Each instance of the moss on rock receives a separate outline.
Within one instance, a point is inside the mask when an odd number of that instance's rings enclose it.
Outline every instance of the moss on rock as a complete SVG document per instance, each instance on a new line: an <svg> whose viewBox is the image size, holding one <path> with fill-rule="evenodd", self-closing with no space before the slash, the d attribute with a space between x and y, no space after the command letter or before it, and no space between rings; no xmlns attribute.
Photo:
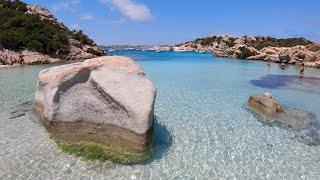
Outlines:
<svg viewBox="0 0 320 180"><path fill-rule="evenodd" d="M148 147L145 151L139 154L135 154L126 152L119 152L108 149L96 144L87 144L82 143L78 144L60 144L59 146L63 151L81 158L84 160L89 161L99 160L100 161L112 161L116 163L125 164L133 164L147 160L150 156L152 152L152 146Z"/></svg>

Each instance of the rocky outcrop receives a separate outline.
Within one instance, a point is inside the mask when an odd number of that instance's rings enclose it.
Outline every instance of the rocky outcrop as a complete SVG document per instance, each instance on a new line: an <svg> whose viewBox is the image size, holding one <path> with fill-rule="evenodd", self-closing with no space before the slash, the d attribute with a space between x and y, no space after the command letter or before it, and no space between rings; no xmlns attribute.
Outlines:
<svg viewBox="0 0 320 180"><path fill-rule="evenodd" d="M301 110L285 108L280 105L272 96L270 93L265 93L261 94L251 95L248 101L248 105L255 113L259 115L258 119L262 122L271 126L275 126L281 128L291 131L294 133L296 139L300 142L311 146L315 146L320 145L320 126L319 122L316 118L316 116L310 113Z"/></svg>
<svg viewBox="0 0 320 180"><path fill-rule="evenodd" d="M235 58L246 59L246 58L255 56L259 54L258 50L254 49L256 48L251 47L246 44L238 44L230 48L228 48L223 51L218 51L216 52L216 56L221 57L228 57Z"/></svg>
<svg viewBox="0 0 320 180"><path fill-rule="evenodd" d="M51 14L49 10L41 6L37 5L33 6L34 5L27 5L27 9L29 9L25 12L28 14L37 15L42 19L40 20L46 20L50 21L55 24L56 24L61 28L67 30L68 28L63 24L57 21L57 19Z"/></svg>
<svg viewBox="0 0 320 180"><path fill-rule="evenodd" d="M79 47L71 46L70 51L71 52L67 55L66 59L71 60L89 59L92 58L97 57L94 55L86 52L80 48Z"/></svg>
<svg viewBox="0 0 320 180"><path fill-rule="evenodd" d="M169 46L176 51L190 51L213 52L216 57L225 57L237 59L259 60L275 62L275 63L296 64L301 64L302 62L306 64L310 67L318 67L318 63L320 60L320 45L314 43L305 39L301 38L277 39L269 37L257 36L254 37L252 36L234 37L230 36L225 35L221 36L212 36L198 39L194 41L191 41L180 44L173 46ZM316 61L317 63L311 63Z"/></svg>
<svg viewBox="0 0 320 180"><path fill-rule="evenodd" d="M42 64L56 63L62 61L62 59L50 57L51 56L46 55L36 52L25 50L17 52L18 51L11 51L6 49L2 49L1 51L0 49L0 65L14 65L23 64L27 65Z"/></svg>
<svg viewBox="0 0 320 180"><path fill-rule="evenodd" d="M29 50L25 50L21 52L22 64L30 65L39 64L45 64L56 63L61 61L61 59L57 58L53 58L47 55L42 54L37 52L27 51Z"/></svg>
<svg viewBox="0 0 320 180"><path fill-rule="evenodd" d="M42 122L55 139L61 144L94 144L104 149L108 154L116 152L120 156L127 154L134 156L139 156L146 155L145 152L149 152L151 147L154 116L153 111L156 91L154 86L151 81L147 78L141 68L130 59L125 57L111 56L109 57L105 56L103 57L86 60L85 62L53 67L40 72L35 99L35 109ZM134 161L140 160L146 157L134 158ZM112 156L110 159L117 158Z"/></svg>
<svg viewBox="0 0 320 180"><path fill-rule="evenodd" d="M70 37L69 39L70 47L70 52L67 56L62 59L65 59L72 60L87 59L99 56L101 56L105 55L104 51L94 43L90 44L84 44L79 41L74 39ZM61 23L57 21L57 19L51 14L49 10L43 7L39 6L33 6L27 5L28 10L26 13L37 15L43 20L47 20L50 21L55 24L59 25L59 27L63 29L68 30L68 28Z"/></svg>
<svg viewBox="0 0 320 180"><path fill-rule="evenodd" d="M1 49L0 47L0 65L9 65L20 64L22 63L21 54L16 52L5 49Z"/></svg>
<svg viewBox="0 0 320 180"><path fill-rule="evenodd" d="M312 67L318 67L317 63L310 63L313 62L320 62L320 52L315 52L311 51L305 46L298 46L287 48L289 47L268 47L264 48L259 51L252 47L247 44L242 45L236 44L235 46L228 48L223 51L219 50L215 52L215 56L222 57L226 57L242 59L254 60L258 60L269 61L277 63L294 64L300 64L303 62L307 64ZM312 49L316 51L316 48Z"/></svg>

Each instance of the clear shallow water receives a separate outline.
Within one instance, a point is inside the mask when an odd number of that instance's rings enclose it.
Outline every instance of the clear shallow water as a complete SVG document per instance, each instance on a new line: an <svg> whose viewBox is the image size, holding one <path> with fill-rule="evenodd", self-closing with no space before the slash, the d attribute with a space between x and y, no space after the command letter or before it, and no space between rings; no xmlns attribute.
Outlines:
<svg viewBox="0 0 320 180"><path fill-rule="evenodd" d="M280 75L297 75L300 70L292 66L283 71L275 65L269 70L264 62L238 60L212 59L210 54L186 53L178 53L168 52L162 53L135 51L118 51L113 53L120 55L127 55L138 61L148 75L156 85L158 90L155 111L157 117L155 153L151 160L141 164L130 166L126 166L109 163L85 162L61 152L49 138L42 126L33 118L31 112L17 118L9 119L13 110L22 108L21 103L33 100L38 71L49 66L40 66L0 69L0 140L0 179L94 179L103 179L107 178L124 179L218 179L320 179L320 163L317 159L320 155L320 147L308 146L298 142L293 137L293 133L276 127L272 127L262 124L246 108L245 104L250 94L259 92L270 91L283 104L288 107L302 109L313 113L320 119L320 88L307 81L285 81L285 85L277 87L269 86L259 86L259 80L265 80L267 74ZM320 77L320 71L308 69L305 76Z"/></svg>

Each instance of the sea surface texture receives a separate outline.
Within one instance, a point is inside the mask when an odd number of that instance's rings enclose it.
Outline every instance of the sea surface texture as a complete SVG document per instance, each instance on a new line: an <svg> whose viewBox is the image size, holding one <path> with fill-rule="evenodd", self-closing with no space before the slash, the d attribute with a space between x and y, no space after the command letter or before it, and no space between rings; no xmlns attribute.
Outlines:
<svg viewBox="0 0 320 180"><path fill-rule="evenodd" d="M45 130L32 113L34 95L39 71L50 66L31 66L0 69L0 179L235 179L320 179L320 146L308 146L296 140L293 132L264 124L247 108L246 103L250 95L267 91L272 93L285 107L300 109L314 114L320 120L320 70L306 69L305 78L297 76L300 69L290 65L285 70L281 70L276 63L269 69L265 62L212 58L211 54L140 51L115 51L111 54L130 56L140 64L157 88L157 94L155 110L156 120L155 129L154 153L149 161L129 166L116 164L109 162L85 162L80 159L62 152L50 138Z"/></svg>

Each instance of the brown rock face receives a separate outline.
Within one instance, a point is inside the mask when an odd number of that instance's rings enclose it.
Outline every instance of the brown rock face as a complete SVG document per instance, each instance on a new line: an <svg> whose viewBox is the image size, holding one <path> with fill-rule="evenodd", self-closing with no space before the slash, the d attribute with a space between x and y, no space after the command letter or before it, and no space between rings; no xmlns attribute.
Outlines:
<svg viewBox="0 0 320 180"><path fill-rule="evenodd" d="M286 49L282 51L281 51L279 55L279 59L281 62L285 62L288 63L291 59L291 54L290 50Z"/></svg>
<svg viewBox="0 0 320 180"><path fill-rule="evenodd" d="M274 99L270 93L265 93L261 94L256 94L249 97L248 103L249 107L257 113L265 117L273 117L277 115L277 113L284 111L282 109L282 108L278 102Z"/></svg>
<svg viewBox="0 0 320 180"><path fill-rule="evenodd" d="M21 62L24 64L30 65L37 64L44 64L55 63L61 61L61 59L55 58L49 57L51 56L46 55L36 52L25 50L21 52L21 57L23 61Z"/></svg>
<svg viewBox="0 0 320 180"><path fill-rule="evenodd" d="M5 65L21 64L22 63L21 54L16 52L5 49L0 49L0 64Z"/></svg>
<svg viewBox="0 0 320 180"><path fill-rule="evenodd" d="M256 49L252 47L247 45L247 44L242 45L240 44L236 44L235 46L228 48L222 51L216 51L215 55L218 57L227 57L236 58L245 59L249 57L258 55L260 53Z"/></svg>
<svg viewBox="0 0 320 180"><path fill-rule="evenodd" d="M26 13L29 14L36 15L40 17L42 21L43 20L46 20L50 21L54 24L56 24L61 28L67 30L68 28L66 26L59 22L57 20L51 13L49 10L41 6L37 5L33 6L29 5L27 6L28 10Z"/></svg>

